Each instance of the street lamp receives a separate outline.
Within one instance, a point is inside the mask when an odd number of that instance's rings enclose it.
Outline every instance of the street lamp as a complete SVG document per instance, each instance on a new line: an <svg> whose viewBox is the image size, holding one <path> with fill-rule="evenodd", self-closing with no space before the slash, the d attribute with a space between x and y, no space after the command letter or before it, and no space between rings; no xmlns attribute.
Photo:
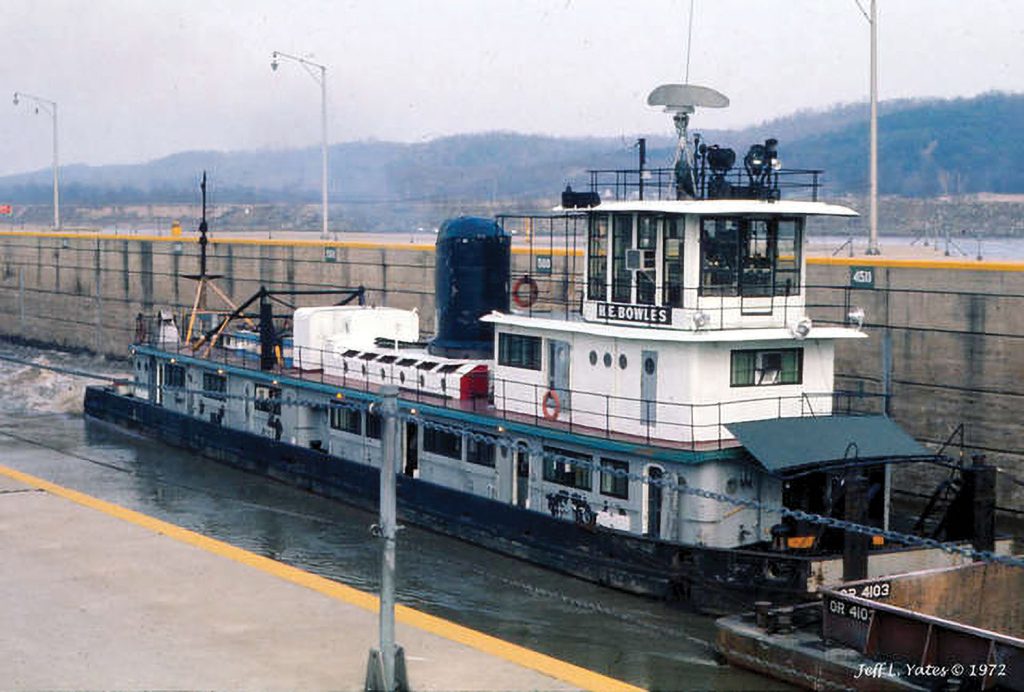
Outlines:
<svg viewBox="0 0 1024 692"><path fill-rule="evenodd" d="M58 123L57 102L22 92L14 92L13 99L13 105L18 106L23 98L35 103L35 113L38 114L41 109L50 114L52 118L53 138L53 190L54 230L61 229L59 203L59 161L58 138Z"/></svg>
<svg viewBox="0 0 1024 692"><path fill-rule="evenodd" d="M866 254L871 255L880 255L881 251L878 242L878 233L877 220L878 212L877 203L878 191L877 168L877 13L876 0L870 0L869 13L865 11L859 0L855 0L858 7L870 26L870 160L869 167L870 181L869 242Z"/></svg>
<svg viewBox="0 0 1024 692"><path fill-rule="evenodd" d="M289 60L299 63L316 82L321 86L322 150L322 229L321 238L328 238L328 154L327 119L326 66L316 63L304 58L277 51L273 51L270 65L272 70L277 71L281 60Z"/></svg>

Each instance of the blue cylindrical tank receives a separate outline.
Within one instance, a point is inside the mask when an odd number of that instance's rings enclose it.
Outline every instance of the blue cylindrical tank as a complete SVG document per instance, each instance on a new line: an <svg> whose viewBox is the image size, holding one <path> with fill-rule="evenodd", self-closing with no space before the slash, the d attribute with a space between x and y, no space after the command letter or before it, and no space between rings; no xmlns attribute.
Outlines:
<svg viewBox="0 0 1024 692"><path fill-rule="evenodd" d="M455 358L485 358L493 355L493 324L480 322L479 318L493 311L508 312L511 238L494 220L474 217L458 217L444 222L439 231L436 243L435 271L436 335L429 345L429 351L436 355Z"/></svg>

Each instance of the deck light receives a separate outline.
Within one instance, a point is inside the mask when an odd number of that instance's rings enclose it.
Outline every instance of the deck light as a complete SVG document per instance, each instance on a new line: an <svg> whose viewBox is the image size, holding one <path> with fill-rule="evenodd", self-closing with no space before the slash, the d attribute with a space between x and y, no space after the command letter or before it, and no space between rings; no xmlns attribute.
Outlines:
<svg viewBox="0 0 1024 692"><path fill-rule="evenodd" d="M698 311L691 316L691 322L695 331L699 330L705 327L710 323L711 319L710 315L703 311Z"/></svg>
<svg viewBox="0 0 1024 692"><path fill-rule="evenodd" d="M341 392L337 392L336 394L336 398L340 400L343 399L344 399L344 394Z"/></svg>
<svg viewBox="0 0 1024 692"><path fill-rule="evenodd" d="M272 383L273 385L277 385L279 384L278 380L274 379L273 378Z"/></svg>
<svg viewBox="0 0 1024 692"><path fill-rule="evenodd" d="M224 374L224 370L220 368L217 369L217 374Z"/></svg>
<svg viewBox="0 0 1024 692"><path fill-rule="evenodd" d="M499 425L498 427L497 425L497 431L499 434L503 434L506 432L506 428L503 426Z"/></svg>
<svg viewBox="0 0 1024 692"><path fill-rule="evenodd" d="M793 337L798 340L802 340L807 337L812 327L812 321L808 318L804 317L795 324L791 325L790 330Z"/></svg>
<svg viewBox="0 0 1024 692"><path fill-rule="evenodd" d="M174 364L178 361L175 360L177 359L172 357L169 362L172 364Z"/></svg>
<svg viewBox="0 0 1024 692"><path fill-rule="evenodd" d="M865 319L865 312L863 308L859 307L854 307L847 315L847 321L852 327L858 331L862 329Z"/></svg>
<svg viewBox="0 0 1024 692"><path fill-rule="evenodd" d="M411 408L410 411L410 415L414 415L413 416L417 415L418 412L416 408Z"/></svg>

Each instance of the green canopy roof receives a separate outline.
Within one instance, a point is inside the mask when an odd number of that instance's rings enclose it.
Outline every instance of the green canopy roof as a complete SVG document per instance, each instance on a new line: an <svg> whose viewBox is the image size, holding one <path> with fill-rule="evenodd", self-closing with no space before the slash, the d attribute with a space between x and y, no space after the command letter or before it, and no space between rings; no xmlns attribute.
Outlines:
<svg viewBox="0 0 1024 692"><path fill-rule="evenodd" d="M729 423L725 426L768 471L785 474L818 466L832 465L849 460L901 460L934 456L889 418L882 416L819 416L785 418Z"/></svg>

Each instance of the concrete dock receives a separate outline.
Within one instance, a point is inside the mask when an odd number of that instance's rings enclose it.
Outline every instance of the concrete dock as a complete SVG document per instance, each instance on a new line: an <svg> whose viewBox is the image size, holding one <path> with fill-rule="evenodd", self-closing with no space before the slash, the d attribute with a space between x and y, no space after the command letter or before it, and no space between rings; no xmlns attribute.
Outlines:
<svg viewBox="0 0 1024 692"><path fill-rule="evenodd" d="M368 652L377 642L377 599L372 595L153 518L0 465L0 605L4 621L0 633L0 687L7 689L77 689L358 690L363 688ZM634 690L638 688L410 608L398 606L397 641L405 648L410 685L417 690Z"/></svg>

